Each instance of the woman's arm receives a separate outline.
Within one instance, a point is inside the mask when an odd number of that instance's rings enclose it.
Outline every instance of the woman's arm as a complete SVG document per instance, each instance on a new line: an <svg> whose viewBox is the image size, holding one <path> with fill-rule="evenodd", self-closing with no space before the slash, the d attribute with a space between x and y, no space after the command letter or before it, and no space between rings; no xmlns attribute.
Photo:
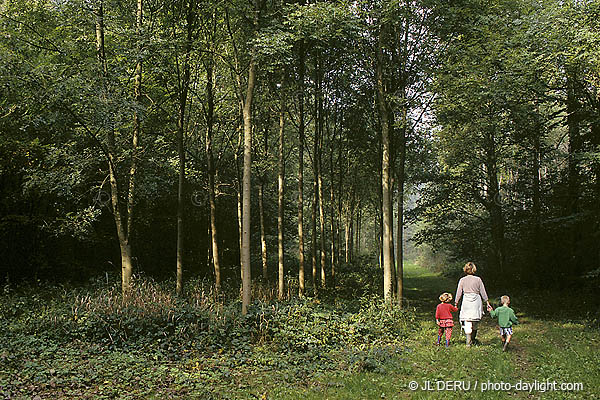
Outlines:
<svg viewBox="0 0 600 400"><path fill-rule="evenodd" d="M455 306L457 306L462 296L463 292L463 278L461 278L458 283L458 285L455 297Z"/></svg>
<svg viewBox="0 0 600 400"><path fill-rule="evenodd" d="M479 289L480 293L480 297L481 296L483 301L487 303L487 305L489 305L489 301L488 296L483 282L480 277L479 279L480 285Z"/></svg>

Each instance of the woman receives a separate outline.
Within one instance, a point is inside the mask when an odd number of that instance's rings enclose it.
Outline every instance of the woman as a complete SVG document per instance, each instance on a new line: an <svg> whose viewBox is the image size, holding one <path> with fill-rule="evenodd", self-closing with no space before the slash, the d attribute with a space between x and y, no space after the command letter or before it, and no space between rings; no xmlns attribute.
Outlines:
<svg viewBox="0 0 600 400"><path fill-rule="evenodd" d="M464 298L460 309L459 318L462 328L466 335L466 345L470 347L472 343L476 343L476 339L478 327L478 323L481 319L483 315L483 302L487 303L487 308L491 308L483 281L479 277L474 275L477 269L474 263L468 261L463 269L466 275L459 280L455 300L455 306L457 306L461 298Z"/></svg>

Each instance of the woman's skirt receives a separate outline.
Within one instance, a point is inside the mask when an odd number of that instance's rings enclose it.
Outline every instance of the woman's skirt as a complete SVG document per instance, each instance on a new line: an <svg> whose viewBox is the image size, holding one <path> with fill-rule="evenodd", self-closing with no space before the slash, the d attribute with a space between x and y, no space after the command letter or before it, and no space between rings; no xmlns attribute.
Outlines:
<svg viewBox="0 0 600 400"><path fill-rule="evenodd" d="M459 317L460 321L480 321L483 315L483 305L481 297L478 293L464 293L461 307Z"/></svg>

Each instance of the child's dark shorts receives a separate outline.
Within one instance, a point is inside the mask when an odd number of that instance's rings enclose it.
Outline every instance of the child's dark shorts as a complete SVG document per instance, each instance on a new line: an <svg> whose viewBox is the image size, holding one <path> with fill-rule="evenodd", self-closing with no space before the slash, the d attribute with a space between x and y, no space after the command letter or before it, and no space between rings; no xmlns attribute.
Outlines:
<svg viewBox="0 0 600 400"><path fill-rule="evenodd" d="M512 327L505 327L507 328L500 327L499 329L501 337L502 336L509 335L513 335L513 332Z"/></svg>

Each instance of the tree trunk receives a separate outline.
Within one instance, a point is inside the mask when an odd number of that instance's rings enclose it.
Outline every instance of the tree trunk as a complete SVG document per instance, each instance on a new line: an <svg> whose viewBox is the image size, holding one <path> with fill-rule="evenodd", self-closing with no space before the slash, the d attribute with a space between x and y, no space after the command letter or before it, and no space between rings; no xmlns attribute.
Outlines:
<svg viewBox="0 0 600 400"><path fill-rule="evenodd" d="M496 146L494 134L492 132L488 132L486 148L486 165L488 192L487 205L490 215L491 235L493 251L494 264L496 264L498 274L502 274L504 270L505 258L505 242L504 236L505 227L504 218L501 201L496 154Z"/></svg>
<svg viewBox="0 0 600 400"><path fill-rule="evenodd" d="M282 300L284 297L285 286L284 277L285 272L284 267L284 199L285 177L284 148L285 104L282 95L279 114L279 136L278 159L278 299Z"/></svg>
<svg viewBox="0 0 600 400"><path fill-rule="evenodd" d="M316 153L313 153L313 193L311 205L311 255L312 275L313 295L317 296L318 292L317 277L317 227L316 223L317 213L318 191L317 175L316 168Z"/></svg>
<svg viewBox="0 0 600 400"><path fill-rule="evenodd" d="M577 90L575 80L575 72L570 67L567 73L567 119L569 142L568 179L569 201L568 208L568 212L573 215L579 211L579 190L580 178L577 154L582 150L582 140L580 134L580 105L577 96Z"/></svg>
<svg viewBox="0 0 600 400"><path fill-rule="evenodd" d="M336 264L338 260L336 258L336 234L335 217L336 219L335 210L335 192L334 188L335 180L334 172L333 153L333 145L335 138L335 124L334 129L333 135L331 138L331 147L329 155L330 183L330 232L331 248L330 246L331 254L330 262L331 264L331 287L335 289L335 280Z"/></svg>
<svg viewBox="0 0 600 400"><path fill-rule="evenodd" d="M342 240L343 236L342 234L343 214L343 190L344 166L347 164L343 162L343 156L344 152L342 148L343 143L341 135L340 135L338 155L338 173L339 177L338 184L337 213L338 217L337 232L338 243L337 256L338 261L342 259L342 252L343 244ZM345 258L343 259L347 262Z"/></svg>
<svg viewBox="0 0 600 400"><path fill-rule="evenodd" d="M258 191L259 212L260 224L261 246L262 272L262 278L265 283L268 278L267 252L265 233L264 207L263 203L264 193L264 183L262 180L259 185Z"/></svg>
<svg viewBox="0 0 600 400"><path fill-rule="evenodd" d="M361 203L359 202L357 207L356 208L356 225L355 223L356 228L354 234L354 248L356 253L354 254L360 255L361 250L360 245L360 231L361 225L360 227L361 221Z"/></svg>
<svg viewBox="0 0 600 400"><path fill-rule="evenodd" d="M537 287L539 283L538 275L541 271L540 251L541 229L541 170L540 166L541 162L541 154L540 135L542 134L540 124L536 123L535 130L533 133L533 146L534 150L532 178L533 178L532 199L533 233L532 237L533 253L533 264L528 273L528 280L534 284Z"/></svg>
<svg viewBox="0 0 600 400"><path fill-rule="evenodd" d="M323 91L323 73L322 56L320 52L316 56L317 60L316 77L316 118L315 141L315 151L314 155L315 161L315 177L317 185L318 208L319 214L319 242L321 287L326 288L326 236L323 191L322 159L324 132L324 121L325 117Z"/></svg>
<svg viewBox="0 0 600 400"><path fill-rule="evenodd" d="M251 299L250 231L251 227L250 209L251 205L251 171L252 131L252 102L256 77L256 63L253 54L249 67L246 95L244 101L243 111L244 133L244 157L243 180L242 217L242 255L241 259L242 263L243 278L242 287L242 314L246 315Z"/></svg>
<svg viewBox="0 0 600 400"><path fill-rule="evenodd" d="M106 130L109 177L111 192L111 202L117 235L120 247L122 275L122 290L123 298L127 299L131 290L131 280L133 268L132 263L132 254L125 220L128 219L123 214L120 197L116 166L116 152L114 131L114 127L111 120L110 126ZM97 56L104 85L102 95L104 101L107 101L108 91L106 84L108 72L105 54L104 37L104 16L103 1L100 1L96 13L96 44Z"/></svg>
<svg viewBox="0 0 600 400"><path fill-rule="evenodd" d="M137 162L139 155L139 139L141 131L141 124L138 110L134 111L132 145L132 155L129 176L129 183L127 205L127 231L128 239L131 238L131 233L133 229L134 211L136 188ZM142 96L141 92L142 72L141 48L138 47L138 51L134 81L134 95L136 103L139 106ZM143 4L142 0L137 0L136 25L136 32L138 36L138 40L141 40L143 19Z"/></svg>
<svg viewBox="0 0 600 400"><path fill-rule="evenodd" d="M206 137L207 169L208 177L208 191L210 214L210 220L209 229L211 241L210 247L212 250L212 261L215 277L215 288L217 292L221 292L221 273L219 253L217 225L216 221L217 215L215 188L215 177L216 173L214 163L212 140L214 125L214 89L213 76L214 72L212 55L209 56L206 66L207 83L206 81L206 124L207 122Z"/></svg>
<svg viewBox="0 0 600 400"><path fill-rule="evenodd" d="M403 232L404 214L403 210L404 204L404 179L398 181L398 189L399 191L397 201L398 212L397 219L397 235L396 239L397 243L396 260L397 265L396 272L396 279L397 287L396 292L398 304L400 308L402 307L403 291Z"/></svg>
<svg viewBox="0 0 600 400"><path fill-rule="evenodd" d="M244 278L244 272L242 266L243 243L242 218L242 179L240 165L239 160L240 148L242 147L244 126L242 106L240 104L240 111L241 121L240 128L238 132L238 145L234 156L235 160L237 183L236 191L237 199L237 211L238 231L240 263L240 276L243 283Z"/></svg>
<svg viewBox="0 0 600 400"><path fill-rule="evenodd" d="M183 76L179 76L179 111L178 122L177 143L179 163L178 194L177 219L177 263L176 286L176 294L181 295L183 291L183 280L184 258L185 249L184 244L185 192L186 186L185 165L186 161L184 144L186 111L190 77L190 56L192 44L194 8L190 3L188 10L187 17L187 33L183 69Z"/></svg>
<svg viewBox="0 0 600 400"><path fill-rule="evenodd" d="M345 219L345 262L348 263L350 262L350 225L349 218L348 215Z"/></svg>
<svg viewBox="0 0 600 400"><path fill-rule="evenodd" d="M591 127L592 142L597 152L600 151L600 121L597 116ZM600 199L600 160L596 160L593 164L593 169L595 176L595 193L596 199ZM596 232L600 232L600 201L596 201ZM596 265L600 265L600 247L598 245L596 253ZM600 110L597 105L596 112L596 116L600 115ZM598 99L596 104L600 104L600 99Z"/></svg>
<svg viewBox="0 0 600 400"><path fill-rule="evenodd" d="M183 135L184 113L183 108L180 112L178 124L177 144L179 160L178 196L177 207L177 255L176 292L178 295L182 293L183 287L183 267L184 245L184 228L183 224L184 216L185 174L185 153ZM181 101L183 102L179 105L185 107L185 101Z"/></svg>
<svg viewBox="0 0 600 400"><path fill-rule="evenodd" d="M305 52L304 43L301 39L299 46L299 60L298 73L299 77L298 106L299 119L298 134L299 143L298 156L299 159L298 164L298 235L299 257L299 296L302 297L305 293L305 270L304 247L303 218L303 185L304 147L304 131L305 127L304 116L304 84L305 62Z"/></svg>
<svg viewBox="0 0 600 400"><path fill-rule="evenodd" d="M567 67L567 120L569 140L568 183L569 202L567 212L572 216L576 216L580 211L580 203L579 199L581 188L581 179L580 168L578 158L583 149L583 140L580 133L581 111L581 106L578 96L578 89L576 81L576 71L575 67ZM570 238L570 268L573 273L578 274L582 272L581 268L580 255L581 232L578 228L577 224L573 224L571 229Z"/></svg>
<svg viewBox="0 0 600 400"><path fill-rule="evenodd" d="M315 80L315 96L314 111L315 125L313 143L312 161L313 181L313 193L311 207L311 251L312 273L312 281L314 296L317 296L318 292L317 240L318 236L317 225L317 210L319 199L318 183L319 175L318 169L319 133L319 70L319 62L317 57L316 62L314 82Z"/></svg>
<svg viewBox="0 0 600 400"><path fill-rule="evenodd" d="M350 202L350 206L348 218L349 218L348 249L348 256L349 262L353 262L354 252L354 236L355 228L354 224L355 202L355 194L353 186Z"/></svg>
<svg viewBox="0 0 600 400"><path fill-rule="evenodd" d="M380 31L377 52L377 62L376 71L378 103L381 127L382 153L382 206L383 238L382 242L383 254L384 284L384 301L391 302L392 292L392 245L391 241L392 223L390 219L390 147L389 124L389 108L387 104L386 92L383 74L383 62L382 33ZM382 25L381 30L384 30Z"/></svg>
<svg viewBox="0 0 600 400"><path fill-rule="evenodd" d="M398 306L402 309L403 293L403 252L404 248L403 243L404 237L403 233L404 217L404 202L405 180L406 146L406 141L408 125L408 111L406 101L405 89L402 89L403 97L402 105L401 128L398 130L399 134L399 140L397 152L398 156L397 165L397 179L398 191L397 206L398 210L397 219L397 235L396 239L397 243L396 260L397 265L396 272L396 292Z"/></svg>

